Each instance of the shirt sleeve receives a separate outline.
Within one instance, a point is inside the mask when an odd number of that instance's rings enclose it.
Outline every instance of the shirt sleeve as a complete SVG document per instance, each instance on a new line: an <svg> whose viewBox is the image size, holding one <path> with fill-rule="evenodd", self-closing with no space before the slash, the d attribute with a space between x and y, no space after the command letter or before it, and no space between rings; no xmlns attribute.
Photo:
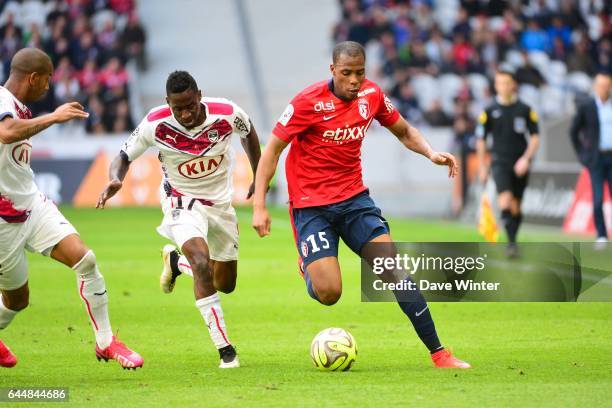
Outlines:
<svg viewBox="0 0 612 408"><path fill-rule="evenodd" d="M379 90L379 96L380 100L378 106L378 110L375 115L375 119L383 126L387 127L393 125L399 119L400 115L396 108L394 106L391 101L382 90Z"/></svg>
<svg viewBox="0 0 612 408"><path fill-rule="evenodd" d="M8 98L0 98L0 121L7 117L9 117L13 118L14 114L13 101L9 101Z"/></svg>
<svg viewBox="0 0 612 408"><path fill-rule="evenodd" d="M150 147L154 145L154 133L151 125L146 118L145 118L133 132L123 145L121 150L126 153L130 162L135 160L139 157Z"/></svg>
<svg viewBox="0 0 612 408"><path fill-rule="evenodd" d="M480 139L486 139L487 136L490 130L490 123L489 116L488 112L485 110L479 115L478 122L476 129L476 137Z"/></svg>
<svg viewBox="0 0 612 408"><path fill-rule="evenodd" d="M246 138L251 131L251 123L249 117L244 110L234 103L234 116L233 124L234 132L238 134L242 138Z"/></svg>
<svg viewBox="0 0 612 408"><path fill-rule="evenodd" d="M297 136L307 130L311 123L311 118L308 116L305 102L297 95L286 108L282 114L273 130L273 134L287 143L289 143Z"/></svg>
<svg viewBox="0 0 612 408"><path fill-rule="evenodd" d="M539 129L538 116L536 112L532 109L530 108L528 109L527 126L530 135L539 134Z"/></svg>

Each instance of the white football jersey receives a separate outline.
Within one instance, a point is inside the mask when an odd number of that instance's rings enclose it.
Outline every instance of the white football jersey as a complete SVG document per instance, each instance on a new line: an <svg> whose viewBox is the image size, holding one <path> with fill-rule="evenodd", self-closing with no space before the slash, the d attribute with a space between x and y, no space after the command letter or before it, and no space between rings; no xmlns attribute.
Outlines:
<svg viewBox="0 0 612 408"><path fill-rule="evenodd" d="M30 166L32 147L31 141L28 139L9 144L0 144L0 223L16 223L25 222L34 200L39 194L38 189L34 181L34 175ZM32 115L29 109L14 96L9 90L0 86L0 120L10 117L17 119L30 119Z"/></svg>
<svg viewBox="0 0 612 408"><path fill-rule="evenodd" d="M209 201L214 204L225 203L231 201L232 188L231 183L231 170L234 158L230 142L231 134L236 133L244 139L250 132L250 119L241 108L227 99L203 97L201 101L206 113L206 119L202 125L188 130L175 119L168 105L162 105L151 110L131 135L122 148L132 162L145 152L147 148L152 146L158 149L164 173L162 186L167 194L185 195Z"/></svg>

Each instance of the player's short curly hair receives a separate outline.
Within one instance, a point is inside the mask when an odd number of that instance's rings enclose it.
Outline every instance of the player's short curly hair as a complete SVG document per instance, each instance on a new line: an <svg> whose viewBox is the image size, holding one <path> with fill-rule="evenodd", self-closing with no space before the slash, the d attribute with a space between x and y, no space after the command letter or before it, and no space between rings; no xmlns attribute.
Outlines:
<svg viewBox="0 0 612 408"><path fill-rule="evenodd" d="M178 70L171 73L168 77L166 84L166 92L168 95L172 93L180 93L190 89L195 91L199 90L197 84L194 78L186 71L180 71Z"/></svg>
<svg viewBox="0 0 612 408"><path fill-rule="evenodd" d="M344 42L337 43L333 49L332 58L333 63L336 63L341 55L346 55L352 57L363 56L365 61L366 56L364 47L360 44L356 42L352 41L342 41Z"/></svg>

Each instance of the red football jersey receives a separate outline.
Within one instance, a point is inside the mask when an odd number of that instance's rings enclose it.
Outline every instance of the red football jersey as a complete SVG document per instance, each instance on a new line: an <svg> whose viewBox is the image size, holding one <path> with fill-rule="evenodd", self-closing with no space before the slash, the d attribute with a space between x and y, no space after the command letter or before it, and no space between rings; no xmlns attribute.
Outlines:
<svg viewBox="0 0 612 408"><path fill-rule="evenodd" d="M335 96L331 89L332 81L322 81L308 87L298 94L287 107L273 130L273 134L291 145L286 162L286 174L288 185L290 203L293 208L312 207L340 202L367 190L362 180L361 157L361 148L366 132L375 118L383 126L391 126L399 119L399 114L390 101L377 84L366 79L363 83L357 98L350 101L344 101Z"/></svg>

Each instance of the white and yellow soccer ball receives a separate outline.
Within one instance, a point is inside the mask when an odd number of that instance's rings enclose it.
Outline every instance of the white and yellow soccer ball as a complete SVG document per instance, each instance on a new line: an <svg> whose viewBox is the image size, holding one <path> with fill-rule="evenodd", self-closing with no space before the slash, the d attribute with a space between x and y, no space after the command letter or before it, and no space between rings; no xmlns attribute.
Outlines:
<svg viewBox="0 0 612 408"><path fill-rule="evenodd" d="M310 354L315 366L320 370L333 371L346 371L350 369L356 360L357 354L357 345L352 335L346 330L339 328L327 328L316 335L311 344Z"/></svg>

